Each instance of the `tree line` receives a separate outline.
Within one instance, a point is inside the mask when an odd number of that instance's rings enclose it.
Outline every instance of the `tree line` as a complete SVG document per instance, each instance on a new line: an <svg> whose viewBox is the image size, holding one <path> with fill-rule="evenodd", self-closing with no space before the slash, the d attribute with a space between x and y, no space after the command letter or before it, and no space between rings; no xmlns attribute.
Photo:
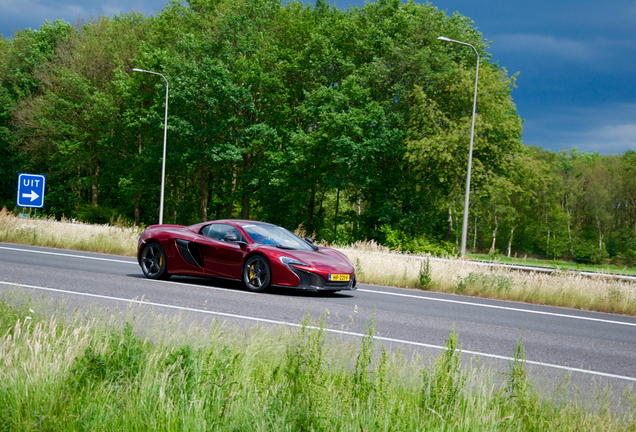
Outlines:
<svg viewBox="0 0 636 432"><path fill-rule="evenodd" d="M162 73L170 83L164 223L188 224L215 218L258 219L309 232L329 241L377 240L390 246L417 251L447 252L455 249L460 238L476 57L470 48L438 41L438 35L474 44L481 56L473 166L468 248L507 255L528 254L598 263L612 260L631 264L636 261L636 152L610 156L573 151L556 153L522 144L522 123L511 97L516 78L490 59L487 43L470 19L457 13L450 16L432 6L397 0L380 0L344 11L319 0L314 5L276 0L191 0L186 4L175 0L154 17L131 13L76 22L46 22L37 30L22 30L0 42L0 204L14 208L18 172L29 172L47 175L45 214L102 223L119 216L139 225L158 221L163 140L165 83L159 76L132 72L133 67Z"/></svg>

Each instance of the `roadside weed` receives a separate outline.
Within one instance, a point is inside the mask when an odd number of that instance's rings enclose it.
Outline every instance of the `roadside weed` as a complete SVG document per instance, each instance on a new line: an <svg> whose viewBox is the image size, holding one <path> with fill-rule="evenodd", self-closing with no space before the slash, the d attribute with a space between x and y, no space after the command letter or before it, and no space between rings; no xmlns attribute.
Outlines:
<svg viewBox="0 0 636 432"><path fill-rule="evenodd" d="M0 430L170 430L343 431L490 430L541 431L566 430L634 430L634 409L615 410L615 403L605 399L595 400L589 408L578 399L553 400L552 395L539 393L526 373L521 340L503 381L491 379L492 371L462 360L457 334L452 330L443 350L428 364L418 355L406 357L399 351L376 347L374 318L369 319L363 338L356 340L327 338L324 317L314 324L307 315L299 329L230 326L216 322L208 326L184 327L166 339L163 332L180 323L157 316L155 325L147 329L138 328L138 318L121 315L89 319L84 315L63 321L53 316L36 315L30 320L24 319L37 304L10 304L0 300L0 402ZM634 398L625 394L627 403Z"/></svg>

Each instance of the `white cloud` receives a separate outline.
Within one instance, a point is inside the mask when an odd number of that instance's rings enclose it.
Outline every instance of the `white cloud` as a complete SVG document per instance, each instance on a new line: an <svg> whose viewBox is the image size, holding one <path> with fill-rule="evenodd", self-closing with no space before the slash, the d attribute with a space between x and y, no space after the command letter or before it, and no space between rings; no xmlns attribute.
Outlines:
<svg viewBox="0 0 636 432"><path fill-rule="evenodd" d="M595 148L604 149L611 153L621 153L628 149L636 150L636 123L631 123L629 124L622 124L605 126L591 131L589 139L585 145Z"/></svg>
<svg viewBox="0 0 636 432"><path fill-rule="evenodd" d="M545 110L542 115L534 116L524 124L524 142L528 144L537 145L557 151L574 147L589 152L598 151L605 154L618 154L630 149L636 150L636 103L615 103L590 107L559 107L554 110Z"/></svg>

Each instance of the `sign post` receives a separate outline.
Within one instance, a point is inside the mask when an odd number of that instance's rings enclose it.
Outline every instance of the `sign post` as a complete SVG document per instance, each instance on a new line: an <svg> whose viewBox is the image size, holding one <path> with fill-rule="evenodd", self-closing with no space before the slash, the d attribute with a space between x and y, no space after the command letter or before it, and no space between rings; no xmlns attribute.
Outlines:
<svg viewBox="0 0 636 432"><path fill-rule="evenodd" d="M20 173L18 177L17 202L18 207L42 208L44 205L45 183L45 176L43 175Z"/></svg>

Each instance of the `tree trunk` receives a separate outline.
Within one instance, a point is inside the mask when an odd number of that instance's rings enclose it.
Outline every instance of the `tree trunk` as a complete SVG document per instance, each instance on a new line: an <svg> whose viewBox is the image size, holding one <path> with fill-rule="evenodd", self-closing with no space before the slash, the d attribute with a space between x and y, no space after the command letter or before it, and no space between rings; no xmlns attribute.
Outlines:
<svg viewBox="0 0 636 432"><path fill-rule="evenodd" d="M477 217L475 217L474 230L473 247L473 252L476 251L477 232Z"/></svg>
<svg viewBox="0 0 636 432"><path fill-rule="evenodd" d="M360 225L361 207L361 200L359 197L357 205L358 207L358 214L356 230L356 235L357 235L360 229Z"/></svg>
<svg viewBox="0 0 636 432"><path fill-rule="evenodd" d="M208 203L208 171L206 163L201 163L200 166L200 209L202 221L207 221L208 217L207 209Z"/></svg>
<svg viewBox="0 0 636 432"><path fill-rule="evenodd" d="M322 212L324 200L325 194L326 193L326 189L324 189L321 195L319 207L317 214L317 215L319 218Z"/></svg>
<svg viewBox="0 0 636 432"><path fill-rule="evenodd" d="M91 198L92 205L93 207L97 207L98 192L98 181L100 168L98 164L92 177Z"/></svg>
<svg viewBox="0 0 636 432"><path fill-rule="evenodd" d="M135 196L134 211L134 223L137 227L139 225L140 217L140 203L141 193L139 193ZM143 142L141 133L139 133L137 138L138 148L138 154L142 154L142 144Z"/></svg>
<svg viewBox="0 0 636 432"><path fill-rule="evenodd" d="M489 254L493 254L495 251L496 239L496 235L498 228L498 217L495 213L495 226L493 232L493 239L492 244L490 249Z"/></svg>
<svg viewBox="0 0 636 432"><path fill-rule="evenodd" d="M354 221L352 217L351 224L351 234L353 237L354 231ZM355 213L356 202L352 202L352 212Z"/></svg>
<svg viewBox="0 0 636 432"><path fill-rule="evenodd" d="M137 194L135 197L134 208L134 222L135 226L139 226L140 214L140 200L141 194Z"/></svg>
<svg viewBox="0 0 636 432"><path fill-rule="evenodd" d="M571 233L570 218L570 212L568 209L568 221L567 225L568 229L569 243L571 256L574 257L573 246L572 238Z"/></svg>
<svg viewBox="0 0 636 432"><path fill-rule="evenodd" d="M338 238L337 237L338 214L339 206L339 200L340 190L338 187L337 192L337 197L335 210L334 223L334 237Z"/></svg>
<svg viewBox="0 0 636 432"><path fill-rule="evenodd" d="M314 216L315 201L316 195L316 188L315 186L311 188L311 192L308 211L308 224L307 231L309 232L314 230L314 224L313 226Z"/></svg>
<svg viewBox="0 0 636 432"><path fill-rule="evenodd" d="M458 214L456 207L456 201L454 201L453 204L453 208L455 212L455 226L459 227L459 223ZM455 232L455 239L456 247L459 248L459 236L457 232ZM463 225L462 228L462 233L461 233L463 236Z"/></svg>
<svg viewBox="0 0 636 432"><path fill-rule="evenodd" d="M513 234L514 234L515 227L514 226L511 228L511 232L508 245L508 251L507 256L510 257L511 255L511 246L513 238Z"/></svg>
<svg viewBox="0 0 636 432"><path fill-rule="evenodd" d="M244 219L249 220L250 206L250 191L247 182L247 177L244 177L242 184L242 194L241 213L241 217ZM244 172L250 173L251 168L251 154L247 153L244 156Z"/></svg>
<svg viewBox="0 0 636 432"><path fill-rule="evenodd" d="M547 232L546 254L546 257L549 257L549 248L550 234L550 230L548 222L548 215L546 211L545 216Z"/></svg>
<svg viewBox="0 0 636 432"><path fill-rule="evenodd" d="M229 196L229 202L227 207L226 216L229 219L233 218L232 217L234 204L233 197L236 187L236 171L233 165L232 168L232 181L231 190Z"/></svg>
<svg viewBox="0 0 636 432"><path fill-rule="evenodd" d="M241 215L242 219L244 219L249 220L250 218L249 213L250 215L250 198L249 194L245 193L244 192L242 199L242 210Z"/></svg>
<svg viewBox="0 0 636 432"><path fill-rule="evenodd" d="M598 212L597 211L596 216L597 226L599 234L599 256L603 255L602 254L602 249L603 237L604 237L602 232L600 220L598 216Z"/></svg>
<svg viewBox="0 0 636 432"><path fill-rule="evenodd" d="M453 223L452 210L450 204L448 207L448 220L447 218L448 228L447 233L445 237L444 236L444 241L448 241L450 240L452 236L454 231L453 227Z"/></svg>

